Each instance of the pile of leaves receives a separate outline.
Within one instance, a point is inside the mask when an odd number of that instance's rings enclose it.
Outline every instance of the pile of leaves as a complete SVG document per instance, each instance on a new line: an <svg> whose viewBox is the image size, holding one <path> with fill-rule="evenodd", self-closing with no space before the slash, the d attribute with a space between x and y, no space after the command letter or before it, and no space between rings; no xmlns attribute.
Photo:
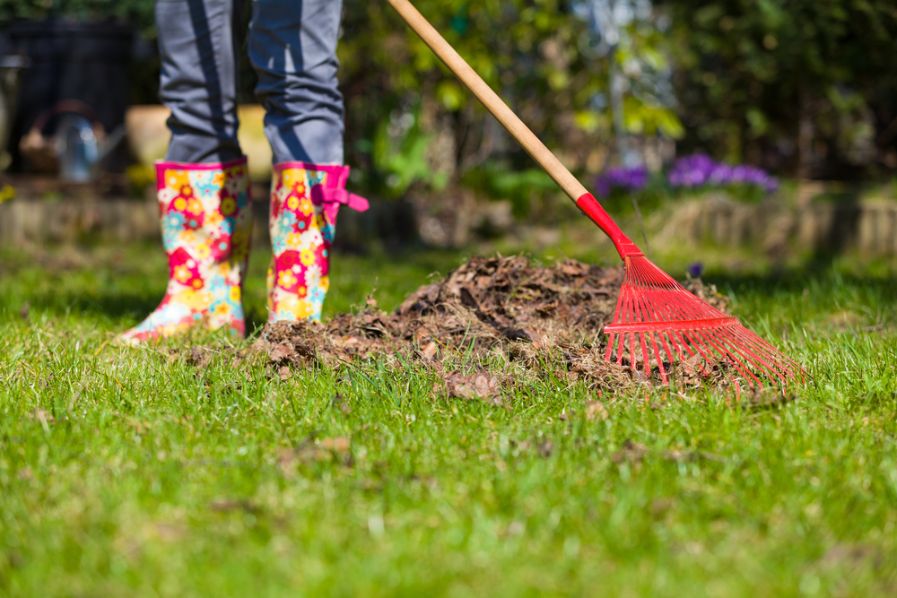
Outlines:
<svg viewBox="0 0 897 598"><path fill-rule="evenodd" d="M534 266L526 257L512 257L474 258L437 283L426 285L413 292L392 314L383 311L370 301L361 313L340 315L325 323L271 323L263 331L254 348L263 352L285 378L292 368L318 363L333 367L356 360L381 357L416 361L438 371L450 395L469 398L500 396L502 388L536 377L551 376L583 381L598 390L617 390L641 382L641 374L603 360L606 345L601 329L612 317L623 276L623 268L602 268L567 259L551 267ZM711 295L697 282L691 289L704 297Z"/></svg>

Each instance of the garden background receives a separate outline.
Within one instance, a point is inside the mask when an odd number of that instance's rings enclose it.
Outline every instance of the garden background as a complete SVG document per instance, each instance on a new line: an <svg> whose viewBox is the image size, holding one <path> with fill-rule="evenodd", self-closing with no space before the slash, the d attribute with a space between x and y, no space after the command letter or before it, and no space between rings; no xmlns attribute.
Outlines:
<svg viewBox="0 0 897 598"><path fill-rule="evenodd" d="M165 289L166 264L159 237L151 164L166 149L165 112L158 104L153 0L0 0L0 139L5 138L0 187L0 592L12 595L477 594L748 595L893 595L897 588L897 130L897 6L886 0L675 0L419 0L416 5L608 206L656 261L678 278L701 277L727 297L730 312L806 366L809 379L782 392L737 398L712 388L597 388L545 363L541 375L484 400L450 388L440 374L390 355L340 367L281 368L251 349L265 323L266 202L270 165L248 63L241 66L241 135L252 165L258 222L246 296L251 335L245 342L204 336L142 349L122 348L113 339L153 308ZM369 214L341 213L333 281L324 318L377 305L387 310L476 255L523 254L545 265L567 257L607 266L616 264L614 250L382 2L344 0L341 82L347 105L347 147L352 190L372 200ZM78 93L91 110L40 119L66 93ZM461 361L459 371L518 372L516 363ZM85 61L85 40L109 40L118 51ZM27 78L43 68L54 74L36 102ZM80 133L74 146L56 143L65 125ZM37 144L21 144L38 122Z"/></svg>

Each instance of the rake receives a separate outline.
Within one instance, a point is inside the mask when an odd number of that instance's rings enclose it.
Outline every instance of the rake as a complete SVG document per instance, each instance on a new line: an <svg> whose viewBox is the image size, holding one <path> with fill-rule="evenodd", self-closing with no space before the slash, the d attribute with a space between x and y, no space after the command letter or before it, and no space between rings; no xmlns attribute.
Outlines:
<svg viewBox="0 0 897 598"><path fill-rule="evenodd" d="M693 294L648 259L641 250L620 228L594 197L470 66L408 0L388 0L406 22L577 205L610 239L624 262L625 275L612 322L603 328L608 338L605 359L644 373L648 379L656 369L663 384L669 384L670 368L676 363L687 362L698 371L708 373L714 366L726 369L738 392L740 388L739 378L752 388L758 390L770 382L785 386L794 379L805 377L801 366L744 326L735 318L715 308Z"/></svg>

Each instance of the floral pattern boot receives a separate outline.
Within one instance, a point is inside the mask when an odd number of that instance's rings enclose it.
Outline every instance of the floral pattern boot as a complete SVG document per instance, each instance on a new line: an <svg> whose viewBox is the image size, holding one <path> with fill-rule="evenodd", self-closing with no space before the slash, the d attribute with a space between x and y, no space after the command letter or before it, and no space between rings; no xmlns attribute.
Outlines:
<svg viewBox="0 0 897 598"><path fill-rule="evenodd" d="M324 301L329 286L330 256L338 211L343 204L357 211L368 210L368 202L362 197L349 193L345 189L350 169L345 166L328 166L297 162L275 165L270 208L270 230L274 256L273 263L268 273L269 305L269 321L320 320Z"/></svg>
<svg viewBox="0 0 897 598"><path fill-rule="evenodd" d="M246 333L242 300L242 282L250 247L251 213L246 158L224 164L198 164L158 163L156 167L158 196L162 225L163 241L169 264L169 279L167 291L159 306L140 324L122 335L120 339L131 344L180 334L198 325L210 330L227 329L236 336Z"/></svg>

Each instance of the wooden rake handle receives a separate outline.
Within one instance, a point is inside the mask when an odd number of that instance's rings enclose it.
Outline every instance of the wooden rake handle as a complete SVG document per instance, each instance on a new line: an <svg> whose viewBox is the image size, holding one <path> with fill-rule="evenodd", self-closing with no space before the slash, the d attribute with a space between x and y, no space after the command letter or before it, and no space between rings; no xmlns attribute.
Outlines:
<svg viewBox="0 0 897 598"><path fill-rule="evenodd" d="M390 4L431 49L548 174L577 205L589 217L611 238L621 256L641 254L640 250L624 233L587 189L564 165L550 149L546 146L467 62L412 4L409 0L387 0Z"/></svg>

